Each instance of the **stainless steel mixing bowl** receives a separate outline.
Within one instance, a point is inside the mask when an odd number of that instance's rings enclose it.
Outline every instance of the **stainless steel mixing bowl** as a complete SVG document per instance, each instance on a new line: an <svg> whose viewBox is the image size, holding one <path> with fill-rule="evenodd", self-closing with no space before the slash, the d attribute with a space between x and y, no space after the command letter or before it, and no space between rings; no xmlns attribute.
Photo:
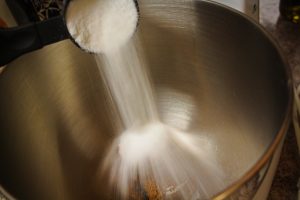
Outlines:
<svg viewBox="0 0 300 200"><path fill-rule="evenodd" d="M150 68L161 116L163 120L189 132L207 137L215 147L218 161L226 175L223 189L214 198L226 198L243 186L264 177L263 168L271 158L288 127L291 104L291 90L289 84L290 79L286 63L275 43L262 28L243 15L220 5L204 1L158 0L141 0L139 4L141 17L138 31L143 44L146 61ZM19 199L109 199L107 179L97 176L99 163L112 139L120 129L106 92L93 56L83 52L69 42L65 41L19 58L9 65L0 77L0 156L1 160L0 171L0 181L3 192Z"/></svg>

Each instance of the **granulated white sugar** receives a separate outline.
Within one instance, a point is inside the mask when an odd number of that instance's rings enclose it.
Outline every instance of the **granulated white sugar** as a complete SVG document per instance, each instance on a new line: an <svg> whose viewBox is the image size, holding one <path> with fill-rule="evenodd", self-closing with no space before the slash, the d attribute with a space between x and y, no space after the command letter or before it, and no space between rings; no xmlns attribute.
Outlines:
<svg viewBox="0 0 300 200"><path fill-rule="evenodd" d="M206 138L180 131L180 129L163 124L159 116L156 104L153 86L143 54L142 44L137 35L130 39L136 28L138 14L133 0L72 0L67 12L67 23L69 31L77 43L87 51L101 53L95 56L101 74L109 92L115 103L124 126L124 131L114 141L101 164L101 173L109 174L112 191L119 193L123 199L127 199L135 183L139 183L141 188L146 187L149 181L157 188L160 197L164 199L180 199L185 200L208 199L222 188L222 173L215 159L215 152L210 141ZM178 102L177 106L182 105Z"/></svg>
<svg viewBox="0 0 300 200"><path fill-rule="evenodd" d="M66 12L66 23L70 34L78 45L85 50L94 53L103 53L115 50L126 43L133 34L135 32L138 20L138 12L135 4L133 0L71 0Z"/></svg>
<svg viewBox="0 0 300 200"><path fill-rule="evenodd" d="M180 131L176 128L163 124L160 120L156 104L153 84L149 75L148 68L143 57L142 43L139 41L138 36L136 36L123 47L113 53L103 54L96 57L100 71L119 112L125 127L125 131L116 138L109 150L103 163L102 169L105 174L109 173L111 186L122 195L125 200L130 194L130 188L134 187L133 184L138 181L143 188L151 180L161 192L163 198L170 199L175 198L184 200L199 199L208 199L214 194L222 189L223 184L222 179L223 175L216 161L214 147L208 139L197 135L193 135Z"/></svg>

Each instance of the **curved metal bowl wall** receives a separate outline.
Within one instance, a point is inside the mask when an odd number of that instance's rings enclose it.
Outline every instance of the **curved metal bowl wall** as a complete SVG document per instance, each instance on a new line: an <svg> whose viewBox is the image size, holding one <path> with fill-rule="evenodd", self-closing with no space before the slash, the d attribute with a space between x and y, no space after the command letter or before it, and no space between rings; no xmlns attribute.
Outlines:
<svg viewBox="0 0 300 200"><path fill-rule="evenodd" d="M217 147L218 161L224 170L226 175L224 190L238 181L257 164L274 143L287 118L290 106L290 93L285 63L275 45L261 29L248 19L235 12L215 4L202 1L173 1L144 0L139 2L141 17L138 31L143 44L146 61L149 65L162 120L167 113L182 123L182 128L191 133L200 134L210 139L211 143ZM80 51L70 41L65 41L24 56L10 64L0 77L0 156L1 160L0 182L4 189L14 196L21 199L106 199L108 194L106 178L100 179L97 173L99 163L118 128L115 113L107 96L93 56ZM171 91L181 97L182 103L190 108L188 113L172 107L177 99L171 98L163 99L165 91Z"/></svg>

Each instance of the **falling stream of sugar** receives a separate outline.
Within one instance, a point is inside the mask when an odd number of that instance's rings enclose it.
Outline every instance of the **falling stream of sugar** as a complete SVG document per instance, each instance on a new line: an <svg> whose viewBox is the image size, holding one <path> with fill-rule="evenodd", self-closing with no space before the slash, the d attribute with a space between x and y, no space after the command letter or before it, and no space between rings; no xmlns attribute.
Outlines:
<svg viewBox="0 0 300 200"><path fill-rule="evenodd" d="M125 44L135 31L138 19L136 4L131 0L108 0L104 1L92 0L87 1L79 0L72 0L69 5L66 14L68 30L76 42L83 48L91 52L103 53L96 56L100 72L115 103L126 130L116 138L108 152L101 167L104 172L109 172L111 185L120 193L122 199L127 199L129 194L133 194L137 184L150 200L171 199L191 200L196 199L206 199L222 189L222 173L215 160L215 155L209 140L183 132L176 128L164 124L160 120L152 87L143 55L142 46L138 39L138 31L132 40Z"/></svg>
<svg viewBox="0 0 300 200"><path fill-rule="evenodd" d="M148 196L155 194L155 199L181 199L185 200L200 199L207 199L217 192L223 187L222 180L223 175L215 160L214 151L209 141L191 134L184 133L172 127L165 125L160 122L150 78L149 79L147 68L142 55L141 45L136 37L122 48L113 53L98 55L96 57L100 71L115 102L126 130L116 138L109 150L102 164L102 172L110 172L110 183L121 195L125 200L131 192L136 192L131 189L137 187L133 186L138 183ZM148 187L150 183L156 187Z"/></svg>

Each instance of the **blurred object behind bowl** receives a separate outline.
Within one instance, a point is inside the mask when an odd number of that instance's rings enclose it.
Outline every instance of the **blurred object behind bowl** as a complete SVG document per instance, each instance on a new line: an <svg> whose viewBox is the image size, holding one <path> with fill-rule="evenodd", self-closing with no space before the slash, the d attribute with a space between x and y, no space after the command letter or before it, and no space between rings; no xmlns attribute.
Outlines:
<svg viewBox="0 0 300 200"><path fill-rule="evenodd" d="M216 2L221 3L227 6L229 6L242 12L253 18L253 19L258 21L259 19L259 0L211 0Z"/></svg>

